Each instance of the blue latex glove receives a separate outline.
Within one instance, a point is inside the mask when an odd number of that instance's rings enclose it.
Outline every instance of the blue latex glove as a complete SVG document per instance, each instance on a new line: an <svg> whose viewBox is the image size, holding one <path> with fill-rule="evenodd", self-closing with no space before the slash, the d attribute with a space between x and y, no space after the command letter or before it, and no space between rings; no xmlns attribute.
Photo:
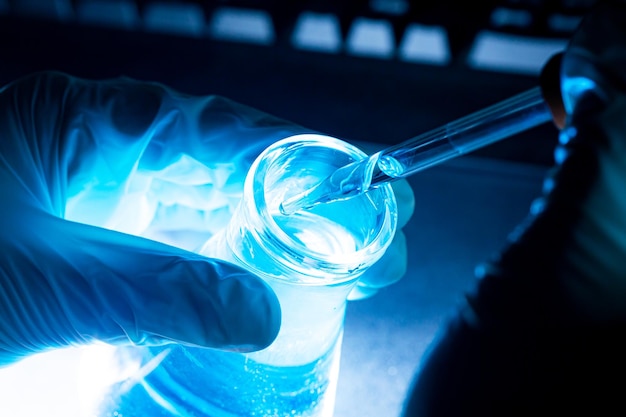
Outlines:
<svg viewBox="0 0 626 417"><path fill-rule="evenodd" d="M544 182L544 194L532 205L530 217L512 235L509 243L497 259L477 269L479 280L465 307L439 337L422 365L405 412L407 416L430 417L434 416L587 415L608 415L623 407L623 377L626 370L626 162L626 0L599 2L574 35L560 62L560 71L552 82L560 83L565 113L559 146L555 151L556 166Z"/></svg>
<svg viewBox="0 0 626 417"><path fill-rule="evenodd" d="M178 342L190 345L244 351L264 348L274 339L280 324L280 310L274 294L261 280L234 266L190 252L227 223L240 195L246 172L256 156L270 143L305 129L220 97L189 97L157 84L121 79L99 82L82 80L58 73L43 73L21 79L0 90L0 185L3 197L0 207L0 366L36 352L95 341L144 345ZM378 288L399 279L405 270L397 267L388 273L364 275L362 288ZM403 235L397 234L396 250L389 250L380 264L407 265ZM406 222L412 210L413 196L405 191L401 200L401 221Z"/></svg>

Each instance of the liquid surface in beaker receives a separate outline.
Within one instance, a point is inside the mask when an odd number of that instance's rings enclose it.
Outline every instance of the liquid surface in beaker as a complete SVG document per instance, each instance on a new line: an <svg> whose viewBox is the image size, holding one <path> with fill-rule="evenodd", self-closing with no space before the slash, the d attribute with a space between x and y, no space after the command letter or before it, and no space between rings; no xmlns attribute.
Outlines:
<svg viewBox="0 0 626 417"><path fill-rule="evenodd" d="M283 177L278 181L266 185L265 204L272 219L280 230L293 242L292 246L323 258L325 262L336 262L340 264L352 257L360 256L359 251L371 245L380 236L381 224L388 220L384 213L379 216L371 214L386 203L383 196L374 194L362 195L357 198L344 201L336 201L330 204L321 204L311 208L291 213L284 213L281 209L281 204L291 196L298 195L308 188L318 183L322 175L329 171L327 167L319 173L310 173L306 176L301 174L297 177Z"/></svg>
<svg viewBox="0 0 626 417"><path fill-rule="evenodd" d="M343 226L339 223L331 221L328 218L309 212L302 211L288 216L280 215L274 216L274 220L279 227L290 237L310 250L324 254L335 254L338 256L349 253L354 253L358 248L354 236Z"/></svg>

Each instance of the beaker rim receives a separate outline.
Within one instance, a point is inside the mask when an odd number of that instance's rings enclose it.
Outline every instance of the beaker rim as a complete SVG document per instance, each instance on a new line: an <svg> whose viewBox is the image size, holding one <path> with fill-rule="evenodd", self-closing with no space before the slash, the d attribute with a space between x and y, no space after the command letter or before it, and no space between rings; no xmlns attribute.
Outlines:
<svg viewBox="0 0 626 417"><path fill-rule="evenodd" d="M383 220L377 223L377 228L367 243L350 253L344 253L340 256L334 253L325 253L311 249L287 233L276 221L275 213L271 213L266 197L266 182L269 174L282 167L278 165L289 152L308 150L315 148L322 151L328 150L334 152L338 151L351 162L368 156L363 151L344 141L325 135L311 133L291 136L276 142L265 150L254 162L246 179L243 192L249 197L248 215L254 217L250 221L255 224L257 244L269 253L281 253L284 266L298 273L298 283L321 284L338 283L354 279L380 258L392 241L397 225L397 208L394 194L390 185L386 185L371 191L380 194L380 201L385 201L382 206L376 208ZM285 280L293 280L292 275L286 274Z"/></svg>

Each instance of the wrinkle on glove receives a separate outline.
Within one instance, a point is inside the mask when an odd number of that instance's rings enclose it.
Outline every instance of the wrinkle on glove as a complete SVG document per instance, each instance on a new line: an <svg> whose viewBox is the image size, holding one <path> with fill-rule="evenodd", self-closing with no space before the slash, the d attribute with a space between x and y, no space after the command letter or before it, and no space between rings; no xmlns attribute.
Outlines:
<svg viewBox="0 0 626 417"><path fill-rule="evenodd" d="M479 281L474 292L468 295L465 307L438 338L422 364L405 411L406 416L417 416L590 415L609 415L623 407L622 377L626 371L626 208L626 90L620 80L626 73L626 63L623 53L626 42L626 2L601 2L585 20L563 57L560 82L568 117L555 153L556 166L545 180L543 194L532 206L530 216L511 236L509 244L495 260L476 269ZM600 40L594 36L598 33L605 34Z"/></svg>

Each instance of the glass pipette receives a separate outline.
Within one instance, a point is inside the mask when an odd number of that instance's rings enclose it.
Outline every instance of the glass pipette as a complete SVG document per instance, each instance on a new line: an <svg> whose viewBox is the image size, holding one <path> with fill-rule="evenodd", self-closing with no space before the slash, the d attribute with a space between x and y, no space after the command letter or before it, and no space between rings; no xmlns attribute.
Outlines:
<svg viewBox="0 0 626 417"><path fill-rule="evenodd" d="M280 209L283 214L288 215L303 209L309 209L319 204L348 199L395 180L409 176L424 169L478 149L531 128L552 120L550 110L543 98L540 87L536 87L462 118L378 152L368 157L342 167L310 189L287 199L281 204Z"/></svg>

